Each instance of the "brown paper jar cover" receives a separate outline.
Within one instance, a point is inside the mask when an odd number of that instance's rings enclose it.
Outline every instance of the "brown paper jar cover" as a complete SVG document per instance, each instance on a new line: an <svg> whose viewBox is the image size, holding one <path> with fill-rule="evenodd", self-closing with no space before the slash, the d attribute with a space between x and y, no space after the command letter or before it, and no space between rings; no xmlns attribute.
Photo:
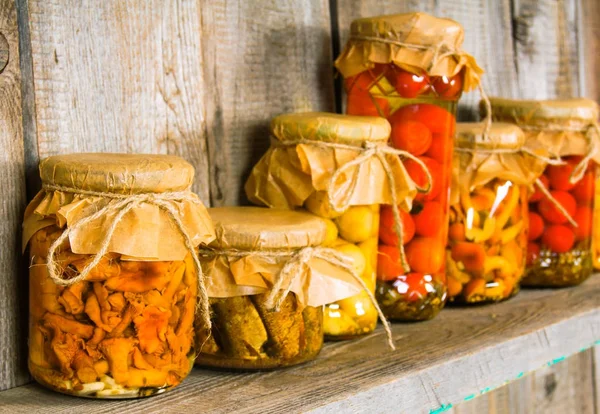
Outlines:
<svg viewBox="0 0 600 414"><path fill-rule="evenodd" d="M182 158L170 155L89 153L52 156L42 160L39 167L43 185L52 186L53 190L42 189L27 207L23 225L23 249L38 229L55 224L59 227L67 227L108 204L111 199L95 194L73 194L68 189L123 195L134 195L146 193L167 193L189 192L194 176L194 168ZM127 213L117 227L109 247L109 251L138 259L157 260L182 260L188 254L180 233L166 213L154 205L142 203ZM195 201L169 201L177 210L184 226L195 245L212 240L214 236L213 227L205 207L194 193L188 193ZM95 254L116 213L108 213L71 234L69 238L72 251L78 254Z"/></svg>
<svg viewBox="0 0 600 414"><path fill-rule="evenodd" d="M525 142L525 134L519 127L513 124L496 122L491 125L487 134L484 133L485 127L483 123L457 123L456 131L456 150L454 154L453 173L453 189L458 186L470 191L495 179L501 179L510 181L517 185L532 186L534 182L543 172L545 166L544 162L528 153L521 151ZM457 198L453 190L453 201Z"/></svg>
<svg viewBox="0 0 600 414"><path fill-rule="evenodd" d="M217 237L206 249L201 249L201 261L206 268L205 272L208 279L208 293L211 298L218 298L262 294L269 292L279 273L293 254L306 247L319 247L325 240L327 233L327 226L325 220L306 212L256 207L222 207L208 209L214 223ZM292 283L291 289L301 306L319 306L351 296L362 289L348 272L320 258L312 258L300 273L300 277ZM239 256L227 253L242 252Z"/></svg>
<svg viewBox="0 0 600 414"><path fill-rule="evenodd" d="M198 303L200 276L194 263L194 246L214 240L214 230L208 213L197 196L189 191L194 172L193 167L179 157L162 155L90 154L71 154L47 158L39 164L43 188L26 209L23 244L30 247L29 370L36 381L58 392L93 398L136 398L162 393L177 385L188 375L196 355L193 323L197 308L207 317L208 301Z"/></svg>
<svg viewBox="0 0 600 414"><path fill-rule="evenodd" d="M327 113L291 113L275 117L271 123L272 145L261 159L254 167L245 186L246 194L251 202L270 207L292 209L302 206L306 199L315 191L329 191L331 178L336 170L360 156L366 144L386 147L391 128L387 120L377 117L352 116ZM347 205L392 204L392 199L389 181L381 162L375 157L372 157L341 175L334 185L332 196L334 204L340 203L342 199L348 199ZM417 189L397 155L386 154L385 158L389 164L394 177L398 203L405 210L410 210ZM342 149L320 146L319 142L348 145L356 148ZM352 181L356 179L356 186L351 186Z"/></svg>
<svg viewBox="0 0 600 414"><path fill-rule="evenodd" d="M458 123L453 166L453 182L451 193L450 235L447 248L446 266L449 300L453 302L472 304L490 303L508 299L519 291L519 284L525 269L528 226L528 195L533 183L544 170L545 162L521 149L526 140L523 132L517 125L505 123L494 123L486 130L484 123Z"/></svg>
<svg viewBox="0 0 600 414"><path fill-rule="evenodd" d="M462 51L464 31L460 24L450 19L434 17L425 13L418 12L356 19L352 23L350 29L350 38L341 54L336 60L335 65L345 78L352 76L371 68L376 64L386 64L393 63L400 68L419 75L424 72L431 76L442 76L451 77L465 69L464 86L466 91L474 89L479 83L483 71L472 56Z"/></svg>
<svg viewBox="0 0 600 414"><path fill-rule="evenodd" d="M211 244L200 249L201 262L207 278L212 314L213 328L208 336L200 320L196 324L199 354L195 364L233 369L261 369L295 365L315 358L320 351L323 341L323 305L341 298L351 296L361 291L356 282L349 273L318 257L311 257L302 262L294 262L296 269L286 276L281 272L290 262L300 258L302 253L319 249L327 235L326 221L318 217L304 212L254 207L224 207L208 209L215 224L217 238ZM271 307L268 298L278 278L292 278L290 289L278 309Z"/></svg>
<svg viewBox="0 0 600 414"><path fill-rule="evenodd" d="M507 122L517 124L524 130L526 138L525 148L550 157L559 157L573 155L585 155L596 148L600 147L600 139L595 128L599 114L598 104L592 100L580 98L549 100L519 100L491 97L492 117L494 121ZM600 151L596 150L593 160L600 163ZM480 112L485 115L485 106L480 102Z"/></svg>

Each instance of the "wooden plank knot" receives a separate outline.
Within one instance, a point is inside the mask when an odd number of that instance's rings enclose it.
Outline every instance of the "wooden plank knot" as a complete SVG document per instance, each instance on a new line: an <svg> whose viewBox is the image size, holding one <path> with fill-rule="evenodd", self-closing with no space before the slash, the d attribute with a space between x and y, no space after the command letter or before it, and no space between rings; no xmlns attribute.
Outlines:
<svg viewBox="0 0 600 414"><path fill-rule="evenodd" d="M5 36L1 33L0 34L0 72L1 74L7 65L9 60L9 45L8 41Z"/></svg>

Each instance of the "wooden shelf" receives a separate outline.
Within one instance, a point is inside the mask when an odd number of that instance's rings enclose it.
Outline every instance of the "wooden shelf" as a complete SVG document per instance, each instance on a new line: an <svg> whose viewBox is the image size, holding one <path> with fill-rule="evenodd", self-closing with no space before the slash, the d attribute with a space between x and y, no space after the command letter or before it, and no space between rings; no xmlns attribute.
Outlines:
<svg viewBox="0 0 600 414"><path fill-rule="evenodd" d="M187 412L253 412L310 411L325 413L364 411L391 412L439 412L500 386L546 364L552 364L591 346L600 344L600 275L596 275L581 286L569 289L524 291L508 302L488 306L446 309L433 321L410 324L395 324L393 329L397 350L393 353L386 348L383 331L379 328L375 334L355 341L327 344L317 361L285 370L257 373L232 373L195 369L187 380L176 389L163 395L139 400L111 401L91 400L59 395L32 383L0 393L0 405L5 413L39 413L86 412L90 413Z"/></svg>

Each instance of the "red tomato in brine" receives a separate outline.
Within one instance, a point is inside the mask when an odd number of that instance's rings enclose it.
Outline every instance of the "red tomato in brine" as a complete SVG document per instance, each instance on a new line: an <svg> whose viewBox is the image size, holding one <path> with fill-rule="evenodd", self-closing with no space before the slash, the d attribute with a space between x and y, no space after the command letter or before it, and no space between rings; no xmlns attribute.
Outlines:
<svg viewBox="0 0 600 414"><path fill-rule="evenodd" d="M546 169L545 175L549 178L550 187L554 190L567 191L571 190L575 186L570 181L571 174L574 168L574 166L570 164L563 165L549 165Z"/></svg>
<svg viewBox="0 0 600 414"><path fill-rule="evenodd" d="M442 191L444 173L441 164L431 158L425 157L418 157L425 165L430 174L432 180L430 190L428 193L418 193L414 200L423 201L427 201L434 200ZM404 165L408 173L415 183L421 188L427 188L428 179L426 174L422 167L415 161L410 159L404 160Z"/></svg>
<svg viewBox="0 0 600 414"><path fill-rule="evenodd" d="M394 87L400 96L407 98L414 98L425 92L429 87L429 79L427 74L418 75L399 68L394 68L387 72L386 76L390 82Z"/></svg>
<svg viewBox="0 0 600 414"><path fill-rule="evenodd" d="M568 219L555 205L549 198L546 197L540 201L538 205L538 211L546 221L556 224L561 224L566 223ZM571 194L565 191L550 191L550 195L558 202L571 217L575 214L577 206L575 199Z"/></svg>
<svg viewBox="0 0 600 414"><path fill-rule="evenodd" d="M458 74L449 78L445 76L434 77L432 83L433 88L440 97L448 99L457 99L460 95L463 89L463 77L462 72Z"/></svg>
<svg viewBox="0 0 600 414"><path fill-rule="evenodd" d="M564 253L570 251L575 242L575 235L571 229L565 225L555 224L547 227L542 237L542 244L544 245L554 252L559 253Z"/></svg>
<svg viewBox="0 0 600 414"><path fill-rule="evenodd" d="M388 281L393 280L404 274L404 272L400 260L400 250L395 246L379 245L378 251L377 268L377 277L379 280Z"/></svg>
<svg viewBox="0 0 600 414"><path fill-rule="evenodd" d="M409 152L414 155L422 155L430 148L432 141L432 135L427 126L422 123L414 121L402 121L391 124L392 128L391 136L392 146L395 148Z"/></svg>
<svg viewBox="0 0 600 414"><path fill-rule="evenodd" d="M576 222L578 226L573 228L575 235L576 240L579 241L587 239L592 236L593 211L591 207L585 206L578 206L577 210L573 216L574 221Z"/></svg>
<svg viewBox="0 0 600 414"><path fill-rule="evenodd" d="M545 197L541 190L539 188L536 183L534 193L530 196L529 201L530 203L536 202L540 200ZM543 175L538 178L547 190L549 190L549 181L547 177Z"/></svg>
<svg viewBox="0 0 600 414"><path fill-rule="evenodd" d="M394 287L398 293L402 294L404 299L409 302L414 302L423 299L428 293L428 286L431 282L431 277L418 273L413 272L406 275L401 276L393 283ZM429 288L433 291L433 287Z"/></svg>
<svg viewBox="0 0 600 414"><path fill-rule="evenodd" d="M595 178L593 172L586 172L580 181L575 184L571 192L579 204L586 205L590 204L594 198L595 184Z"/></svg>
<svg viewBox="0 0 600 414"><path fill-rule="evenodd" d="M444 210L441 203L434 201L423 202L421 210L416 214L411 215L414 221L416 235L427 237L432 237L437 235L446 226Z"/></svg>
<svg viewBox="0 0 600 414"><path fill-rule="evenodd" d="M453 136L455 129L455 119L454 115L442 107L437 105L425 103L413 104L402 107L392 114L388 119L392 124L397 122L408 121L416 121L424 124L428 127L432 134L442 134L446 136Z"/></svg>
<svg viewBox="0 0 600 414"><path fill-rule="evenodd" d="M544 222L541 216L534 212L529 212L529 227L528 240L531 241L538 239L542 235L544 231Z"/></svg>
<svg viewBox="0 0 600 414"><path fill-rule="evenodd" d="M388 205L381 206L380 215L379 238L383 244L394 246L398 245L398 238L395 229L394 216L392 207ZM415 225L410 214L400 209L399 211L402 222L403 234L403 244L406 244L411 241L415 233Z"/></svg>
<svg viewBox="0 0 600 414"><path fill-rule="evenodd" d="M375 98L368 92L357 89L348 94L346 114L350 115L365 116L369 116L388 117L390 110L390 104L385 98Z"/></svg>

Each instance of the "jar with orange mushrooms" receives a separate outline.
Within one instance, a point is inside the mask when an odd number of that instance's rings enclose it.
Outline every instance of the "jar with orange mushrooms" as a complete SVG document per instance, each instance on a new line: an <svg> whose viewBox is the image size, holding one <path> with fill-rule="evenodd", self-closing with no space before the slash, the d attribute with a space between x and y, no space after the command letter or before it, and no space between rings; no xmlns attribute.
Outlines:
<svg viewBox="0 0 600 414"><path fill-rule="evenodd" d="M24 241L29 247L30 259L29 369L36 382L61 393L94 398L136 398L161 393L179 384L191 370L195 356L193 324L197 306L199 279L193 259L195 252L184 245L182 234L186 234L189 242L196 245L214 239L214 230L205 209L199 199L189 191L194 175L194 168L180 157L156 155L96 154L72 154L47 158L39 164L43 188L28 206L24 221ZM172 219L178 217L180 228Z"/></svg>

